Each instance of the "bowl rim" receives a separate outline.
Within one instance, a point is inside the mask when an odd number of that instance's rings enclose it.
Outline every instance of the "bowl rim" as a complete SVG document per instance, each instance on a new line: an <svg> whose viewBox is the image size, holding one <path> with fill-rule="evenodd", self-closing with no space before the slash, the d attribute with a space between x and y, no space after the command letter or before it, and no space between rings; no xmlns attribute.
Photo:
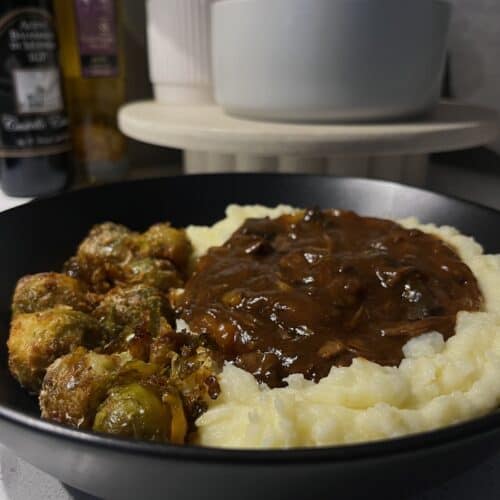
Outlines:
<svg viewBox="0 0 500 500"><path fill-rule="evenodd" d="M74 429L0 405L0 426L2 420L21 428L44 435L49 438L55 438L82 446L88 446L162 459L173 459L185 462L200 462L221 463L234 465L257 464L291 464L342 462L376 459L386 456L415 452L454 444L492 433L497 433L500 426L500 411L463 422L429 431L410 434L400 437L360 443L315 447L303 447L280 449L219 448L189 444L177 445L166 443L155 443L111 436L91 431Z"/></svg>
<svg viewBox="0 0 500 500"><path fill-rule="evenodd" d="M186 462L211 463L221 463L229 465L266 464L305 464L377 459L385 456L412 452L454 444L488 434L497 432L500 427L500 410L462 422L428 431L409 434L393 438L358 443L315 447L303 447L280 449L219 448L189 444L185 445L175 445L167 443L155 443L115 437L91 431L75 429L31 415L0 403L0 426L3 420L12 425L41 434L48 438L53 437L83 446L87 445L119 452L130 453L162 459L173 459ZM216 174L175 175L136 180L129 180L98 186L85 187L35 200L0 213L0 220L14 211L32 210L37 205L74 196L74 194L91 192L98 190L114 189L135 184L148 184L176 179L212 177L264 177L325 178L332 179L331 175L258 173L220 173ZM403 188L436 196L480 209L500 218L500 210L454 196L391 181L345 176L334 177L339 180L353 180L371 185L376 184L398 186Z"/></svg>

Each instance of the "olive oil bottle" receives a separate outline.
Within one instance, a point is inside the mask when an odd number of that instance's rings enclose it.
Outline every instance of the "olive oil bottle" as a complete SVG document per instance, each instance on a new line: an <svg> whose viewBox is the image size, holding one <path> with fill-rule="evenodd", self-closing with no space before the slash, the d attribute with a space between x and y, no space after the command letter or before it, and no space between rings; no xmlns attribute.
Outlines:
<svg viewBox="0 0 500 500"><path fill-rule="evenodd" d="M116 179L124 174L127 167L125 137L118 131L116 116L119 107L124 101L125 85L121 27L121 3L117 0L55 0L54 4L61 49L60 54L72 136L73 150L80 175L84 173L93 180L102 181Z"/></svg>
<svg viewBox="0 0 500 500"><path fill-rule="evenodd" d="M65 112L58 64L57 43L50 0L1 0L0 5L0 182L5 193L14 196L36 196L49 194L62 190L71 180L71 165L68 153L69 147L68 122Z"/></svg>

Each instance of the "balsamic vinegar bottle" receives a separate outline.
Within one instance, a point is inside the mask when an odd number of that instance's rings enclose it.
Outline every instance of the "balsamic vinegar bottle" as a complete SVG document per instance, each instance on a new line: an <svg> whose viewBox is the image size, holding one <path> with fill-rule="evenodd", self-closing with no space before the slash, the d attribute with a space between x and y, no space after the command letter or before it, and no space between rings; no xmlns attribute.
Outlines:
<svg viewBox="0 0 500 500"><path fill-rule="evenodd" d="M2 0L0 4L0 180L4 193L14 196L38 196L57 192L65 188L71 179L71 165L68 152L70 147L68 129L68 122L65 112L58 63L57 43L50 0Z"/></svg>

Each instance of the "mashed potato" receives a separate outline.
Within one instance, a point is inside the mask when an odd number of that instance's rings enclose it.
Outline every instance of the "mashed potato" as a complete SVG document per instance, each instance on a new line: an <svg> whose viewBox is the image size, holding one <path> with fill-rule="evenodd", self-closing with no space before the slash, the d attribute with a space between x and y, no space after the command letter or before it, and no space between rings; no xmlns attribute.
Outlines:
<svg viewBox="0 0 500 500"><path fill-rule="evenodd" d="M317 383L307 380L301 375L290 375L287 387L271 389L264 385L259 385L252 375L228 363L219 377L221 395L197 421L199 443L208 446L239 448L283 448L303 446L321 446L384 439L444 426L492 412L500 404L500 255L484 255L481 246L452 227L437 227L431 224L423 225L413 218L398 221L406 228L416 228L439 237L453 246L477 278L485 299L484 312L459 312L457 319L455 335L445 342L438 332L430 332L409 341L404 348L405 357L399 367L386 367L358 358L348 367L332 368L329 375ZM188 232L197 255L201 255L211 246L220 245L249 217L277 216L294 210L283 205L272 209L260 206L232 206L228 207L225 219L211 227L189 227Z"/></svg>

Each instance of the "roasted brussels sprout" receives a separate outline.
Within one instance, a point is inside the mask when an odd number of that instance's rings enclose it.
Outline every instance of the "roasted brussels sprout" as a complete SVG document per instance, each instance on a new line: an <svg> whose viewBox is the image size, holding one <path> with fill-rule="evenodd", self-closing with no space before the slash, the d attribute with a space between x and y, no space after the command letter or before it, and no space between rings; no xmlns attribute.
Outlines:
<svg viewBox="0 0 500 500"><path fill-rule="evenodd" d="M129 263L123 266L120 281L127 284L142 284L157 288L162 291L167 292L170 288L182 286L183 281L178 271L170 261L150 258L138 258L133 260Z"/></svg>
<svg viewBox="0 0 500 500"><path fill-rule="evenodd" d="M169 379L169 383L177 389L182 397L183 405L190 425L193 426L195 420L207 407L209 400L217 397L220 390L216 376L221 370L223 359L210 345L207 337L183 332L176 332L172 329L166 329L152 341L150 352L150 361L163 367Z"/></svg>
<svg viewBox="0 0 500 500"><path fill-rule="evenodd" d="M99 325L93 318L86 314L75 310L67 306L58 306L41 312L18 314L13 318L8 342L9 358L9 367L11 372L23 386L34 392L39 390L46 370L53 361L83 344L92 345L100 335Z"/></svg>
<svg viewBox="0 0 500 500"><path fill-rule="evenodd" d="M116 287L106 294L93 313L105 333L103 349L106 353L128 351L137 359L147 360L149 356L149 348L151 339L157 336L160 330L160 321L162 316L171 315L167 300L157 289L143 285L135 285L127 287Z"/></svg>
<svg viewBox="0 0 500 500"><path fill-rule="evenodd" d="M122 276L122 266L131 261L137 249L139 234L131 231L123 225L107 222L93 227L86 238L80 245L76 255L65 264L64 271L68 275L86 282L93 291L101 293L106 291L113 287L116 280Z"/></svg>
<svg viewBox="0 0 500 500"><path fill-rule="evenodd" d="M161 397L150 388L139 383L134 382L125 386L118 387L111 390L106 400L100 405L94 421L93 430L101 432L139 439L166 442L170 439L171 414L168 406L162 403Z"/></svg>
<svg viewBox="0 0 500 500"><path fill-rule="evenodd" d="M50 420L80 428L91 428L98 407L106 397L108 391L113 385L124 362L123 356L115 355L101 355L83 348L79 348L74 351L56 360L48 369L43 384L39 399L42 417Z"/></svg>
<svg viewBox="0 0 500 500"><path fill-rule="evenodd" d="M190 425L193 429L195 420L207 409L209 401L217 398L219 394L220 389L216 375L221 371L221 364L220 357L212 350L202 346L198 346L192 353L183 353L172 362L172 368L170 374L170 382L178 389L182 396L183 404Z"/></svg>
<svg viewBox="0 0 500 500"><path fill-rule="evenodd" d="M168 223L160 223L152 226L144 233L140 237L140 255L160 259L167 259L173 262L179 269L184 270L189 260L192 250L191 244L184 230L174 228Z"/></svg>
<svg viewBox="0 0 500 500"><path fill-rule="evenodd" d="M80 245L78 249L77 256L97 265L111 263L121 264L130 260L134 254L137 244L138 234L133 232L124 226L109 222L93 226L86 239Z"/></svg>
<svg viewBox="0 0 500 500"><path fill-rule="evenodd" d="M38 312L59 305L67 305L78 311L89 312L91 308L91 304L87 298L86 289L82 282L64 274L50 272L26 276L21 278L17 284L14 294L12 308L13 314Z"/></svg>
<svg viewBox="0 0 500 500"><path fill-rule="evenodd" d="M157 396L168 411L169 419L169 426L166 436L170 442L181 444L185 441L187 432L187 420L184 410L182 398L177 388L171 383L166 370L162 367L153 363L148 363L138 360L132 360L127 362L120 368L119 373L115 381L115 387L122 387L137 383ZM156 439L153 437L143 437L143 439Z"/></svg>

